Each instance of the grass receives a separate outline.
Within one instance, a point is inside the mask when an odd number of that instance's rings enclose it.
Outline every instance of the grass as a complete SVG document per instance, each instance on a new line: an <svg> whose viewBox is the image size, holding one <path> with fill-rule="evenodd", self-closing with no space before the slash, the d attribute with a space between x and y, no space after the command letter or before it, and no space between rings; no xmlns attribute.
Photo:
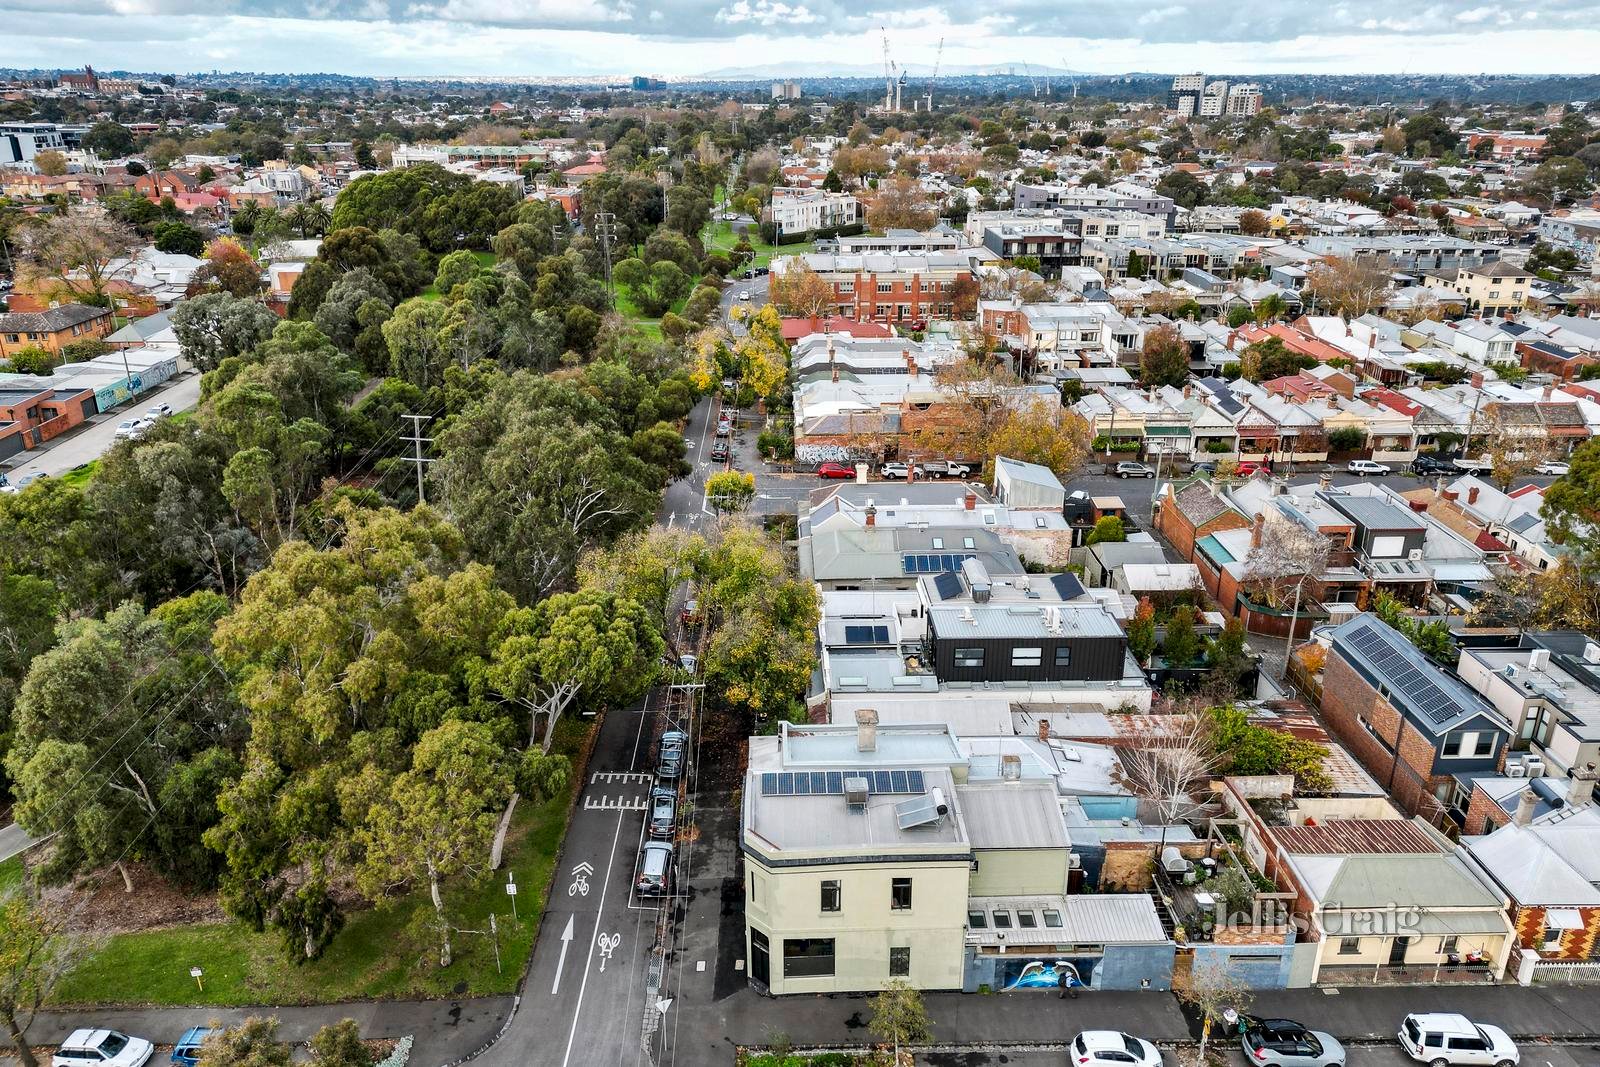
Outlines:
<svg viewBox="0 0 1600 1067"><path fill-rule="evenodd" d="M639 332L654 340L661 340L663 336L660 328L661 317L647 315L635 304L625 286L618 284L615 289L616 307L619 314ZM688 299L700 282L699 275L692 280L688 294L674 301L668 310L681 316Z"/></svg>
<svg viewBox="0 0 1600 1067"><path fill-rule="evenodd" d="M20 857L13 857L0 863L0 896L21 883L23 875L23 865Z"/></svg>
<svg viewBox="0 0 1600 1067"><path fill-rule="evenodd" d="M750 244L755 254L752 266L768 266L774 255L789 255L815 252L815 242L786 243L780 247L768 244L761 240L756 226L750 226L747 231L750 236ZM738 243L738 237L733 231L733 223L717 220L712 223L704 237L708 251L731 252Z"/></svg>
<svg viewBox="0 0 1600 1067"><path fill-rule="evenodd" d="M481 266L486 269L492 268L497 263L497 258L492 251L475 251L471 253L477 258ZM427 301L436 301L441 300L443 296L434 284L430 283L417 297Z"/></svg>
<svg viewBox="0 0 1600 1067"><path fill-rule="evenodd" d="M68 485L80 488L85 487L96 474L100 460L94 459L60 476L60 481Z"/></svg>
<svg viewBox="0 0 1600 1067"><path fill-rule="evenodd" d="M505 869L516 873L519 918L513 922L502 874L476 886L447 890L447 901L455 910L455 959L448 969L438 969L436 945L415 938L407 929L414 916L431 908L425 892L414 893L386 907L354 913L321 959L298 965L290 961L274 931L259 933L237 921L116 935L61 982L52 1000L58 1005L138 1004L176 1006L316 1003L350 999L487 995L513 992L537 937L540 903L551 876L568 815L565 795L540 805L520 804L507 841ZM502 970L497 973L487 925L490 913L497 915ZM197 965L203 969L205 989L199 990L188 969Z"/></svg>

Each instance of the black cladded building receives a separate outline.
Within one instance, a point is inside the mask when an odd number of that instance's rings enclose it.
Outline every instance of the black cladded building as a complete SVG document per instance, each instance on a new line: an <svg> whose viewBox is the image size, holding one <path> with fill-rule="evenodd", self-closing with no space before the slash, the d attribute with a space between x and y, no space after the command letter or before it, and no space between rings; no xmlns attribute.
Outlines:
<svg viewBox="0 0 1600 1067"><path fill-rule="evenodd" d="M1099 604L981 604L934 606L927 610L935 673L941 683L1112 681L1123 679L1127 638L1118 624Z"/></svg>

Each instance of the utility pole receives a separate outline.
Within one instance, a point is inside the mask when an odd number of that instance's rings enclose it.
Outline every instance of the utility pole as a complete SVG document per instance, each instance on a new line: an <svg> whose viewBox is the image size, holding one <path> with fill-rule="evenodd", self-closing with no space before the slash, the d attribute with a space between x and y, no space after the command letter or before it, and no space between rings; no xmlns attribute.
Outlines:
<svg viewBox="0 0 1600 1067"><path fill-rule="evenodd" d="M595 233L601 244L605 266L605 276L608 298L608 308L614 307L614 298L612 278L612 242L616 235L616 217L614 213L598 211L594 217Z"/></svg>
<svg viewBox="0 0 1600 1067"><path fill-rule="evenodd" d="M432 438L422 436L423 424L431 419L431 416L412 414L407 413L400 416L403 420L410 420L411 436L400 439L414 443L414 456L408 461L416 463L418 504L425 503L424 484L424 476L425 464L436 460L423 456L423 443L431 443Z"/></svg>

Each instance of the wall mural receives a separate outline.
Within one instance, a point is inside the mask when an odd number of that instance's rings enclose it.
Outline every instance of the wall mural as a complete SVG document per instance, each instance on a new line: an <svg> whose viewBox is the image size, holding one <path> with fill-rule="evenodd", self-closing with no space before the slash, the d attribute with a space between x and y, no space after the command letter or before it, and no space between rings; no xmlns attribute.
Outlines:
<svg viewBox="0 0 1600 1067"><path fill-rule="evenodd" d="M1071 960L1056 959L1048 960L1031 960L1020 958L1001 960L997 966L997 985L1001 991L1057 990L1062 973L1066 973L1068 988L1085 988L1091 976L1093 968L1099 961L1095 958Z"/></svg>

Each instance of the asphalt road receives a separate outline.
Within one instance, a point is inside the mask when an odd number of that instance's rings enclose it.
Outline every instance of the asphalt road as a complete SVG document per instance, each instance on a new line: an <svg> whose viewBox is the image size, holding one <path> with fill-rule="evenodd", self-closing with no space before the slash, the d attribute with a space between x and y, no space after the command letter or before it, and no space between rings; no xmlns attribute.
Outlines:
<svg viewBox="0 0 1600 1067"><path fill-rule="evenodd" d="M6 471L14 483L19 476L38 471L57 478L103 455L115 442L116 425L127 418L139 415L159 403L167 403L175 413L195 407L199 399L201 375L190 374L164 387L143 395L111 412L95 416L82 426L47 443L44 448L30 451L12 459L21 461Z"/></svg>
<svg viewBox="0 0 1600 1067"><path fill-rule="evenodd" d="M637 858L644 834L644 811L653 778L654 736L658 733L660 692L654 692L641 704L608 712L599 732L583 793L570 824L516 1015L506 1033L477 1062L508 1067L621 1067L645 1063L641 1037L644 1006L644 981L662 903L637 897L632 891Z"/></svg>
<svg viewBox="0 0 1600 1067"><path fill-rule="evenodd" d="M31 838L19 825L13 823L0 827L0 861L3 861L26 850L35 843L35 839Z"/></svg>

